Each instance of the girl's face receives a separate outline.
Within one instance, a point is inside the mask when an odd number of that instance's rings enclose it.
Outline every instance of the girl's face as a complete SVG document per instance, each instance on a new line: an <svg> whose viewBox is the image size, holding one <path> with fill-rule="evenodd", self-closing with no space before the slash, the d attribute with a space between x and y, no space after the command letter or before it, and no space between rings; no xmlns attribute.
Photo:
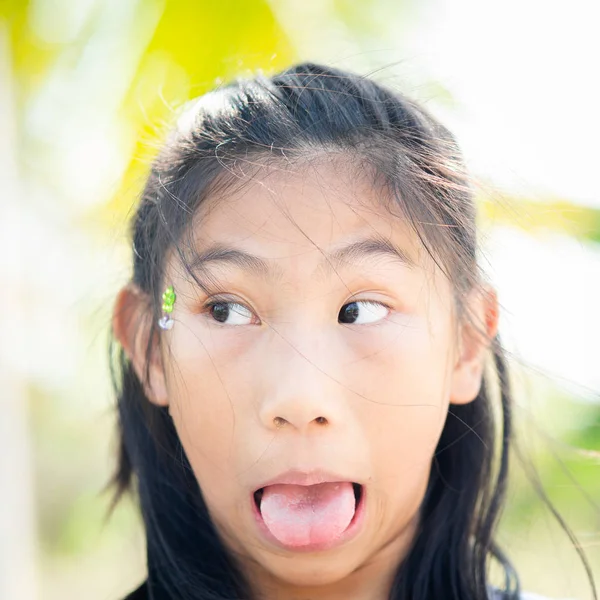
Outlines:
<svg viewBox="0 0 600 600"><path fill-rule="evenodd" d="M465 403L475 398L481 381L482 349L466 337L456 338L451 288L403 221L382 207L382 191L338 166L324 165L258 176L241 191L205 202L194 229L195 250L207 260L195 266L197 277L208 285L218 283L222 291L213 297L205 294L173 259L168 266L165 286L172 284L176 292L174 327L163 335L162 363L152 364L150 397L153 402L168 405L177 431L200 486L212 518L223 539L253 577L298 586L330 585L381 559L397 564L413 537L434 454L450 402Z"/></svg>

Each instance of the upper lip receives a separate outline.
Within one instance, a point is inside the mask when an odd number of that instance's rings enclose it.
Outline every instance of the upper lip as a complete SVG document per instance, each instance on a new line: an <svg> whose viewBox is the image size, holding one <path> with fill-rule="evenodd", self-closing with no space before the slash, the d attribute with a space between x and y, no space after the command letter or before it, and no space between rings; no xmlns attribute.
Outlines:
<svg viewBox="0 0 600 600"><path fill-rule="evenodd" d="M293 469L281 473L274 477L261 483L255 490L258 490L271 485L281 484L285 484L307 486L323 483L338 482L349 482L356 483L356 481L345 476L320 469L304 470Z"/></svg>

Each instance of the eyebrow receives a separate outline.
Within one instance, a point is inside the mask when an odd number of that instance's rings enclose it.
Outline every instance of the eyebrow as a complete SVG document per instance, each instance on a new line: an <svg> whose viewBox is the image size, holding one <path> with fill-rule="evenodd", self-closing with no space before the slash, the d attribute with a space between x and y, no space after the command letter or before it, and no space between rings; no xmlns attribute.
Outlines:
<svg viewBox="0 0 600 600"><path fill-rule="evenodd" d="M268 276L272 274L272 269L265 260L249 253L245 251L220 244L215 244L198 253L197 252L190 266L192 270L202 270L207 266L211 264L223 264L232 266L249 272L258 276Z"/></svg>
<svg viewBox="0 0 600 600"><path fill-rule="evenodd" d="M405 267L414 268L418 265L406 251L392 243L391 241L382 237L369 237L348 244L325 255L326 265L330 269L343 263L355 262L359 262L369 257L386 257L400 263Z"/></svg>
<svg viewBox="0 0 600 600"><path fill-rule="evenodd" d="M371 257L387 257L409 268L414 268L418 265L408 253L388 240L382 237L370 237L349 243L328 253L325 253L318 269L323 269L328 273L344 264L352 262L359 263ZM217 243L197 253L190 265L192 270L204 270L209 264L225 264L248 272L259 277L273 278L282 275L282 269L276 265L272 265L266 260L243 250Z"/></svg>

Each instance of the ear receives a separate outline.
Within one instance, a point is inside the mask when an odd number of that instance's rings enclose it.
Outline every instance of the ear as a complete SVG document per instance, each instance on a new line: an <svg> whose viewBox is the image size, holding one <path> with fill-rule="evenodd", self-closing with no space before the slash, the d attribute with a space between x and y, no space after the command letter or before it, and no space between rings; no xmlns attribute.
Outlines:
<svg viewBox="0 0 600 600"><path fill-rule="evenodd" d="M496 335L498 329L499 311L496 291L491 286L483 286L482 288L472 290L467 303L467 309L473 320L460 326L459 346L457 361L453 370L450 398L450 404L466 404L474 400L479 393L482 383L487 351Z"/></svg>
<svg viewBox="0 0 600 600"><path fill-rule="evenodd" d="M159 345L155 340L156 336L153 337L148 374L148 380L146 380L146 367L149 337L152 331L152 317L151 304L148 295L139 289L135 284L129 283L119 291L114 307L112 321L113 333L123 348L143 386L146 397L153 403L160 406L168 406L168 398L166 384Z"/></svg>

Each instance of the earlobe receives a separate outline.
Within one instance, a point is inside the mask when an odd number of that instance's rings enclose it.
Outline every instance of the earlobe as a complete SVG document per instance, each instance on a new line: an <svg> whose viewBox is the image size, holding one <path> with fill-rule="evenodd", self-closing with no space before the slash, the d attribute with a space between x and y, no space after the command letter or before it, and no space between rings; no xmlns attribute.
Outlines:
<svg viewBox="0 0 600 600"><path fill-rule="evenodd" d="M484 286L481 290L473 290L469 302L469 310L472 320L461 326L461 336L459 342L459 351L457 361L452 376L452 383L450 397L450 404L467 404L476 398L481 388L487 352L497 333L499 316L498 303L496 291L489 286Z"/></svg>
<svg viewBox="0 0 600 600"><path fill-rule="evenodd" d="M135 284L129 283L119 291L114 306L112 320L112 327L115 338L122 346L144 388L144 392L149 401L160 406L168 406L168 399L166 385L158 343L153 335L152 346L148 368L148 378L146 378L146 368L148 357L148 346L149 338L152 333L152 322L150 300Z"/></svg>

